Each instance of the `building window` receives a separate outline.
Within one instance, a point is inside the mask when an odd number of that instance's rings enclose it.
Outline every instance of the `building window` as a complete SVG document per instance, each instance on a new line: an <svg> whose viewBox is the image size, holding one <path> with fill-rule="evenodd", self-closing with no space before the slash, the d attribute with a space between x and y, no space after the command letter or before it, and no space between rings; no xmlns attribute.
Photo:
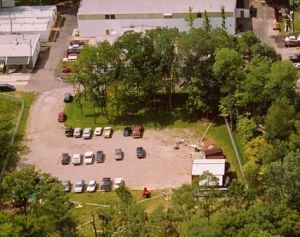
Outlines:
<svg viewBox="0 0 300 237"><path fill-rule="evenodd" d="M201 13L197 13L197 18L201 18Z"/></svg>
<svg viewBox="0 0 300 237"><path fill-rule="evenodd" d="M172 17L172 13L165 13L164 16L165 19L171 19Z"/></svg>
<svg viewBox="0 0 300 237"><path fill-rule="evenodd" d="M105 19L115 19L115 15L114 14L108 15L110 14L106 14L105 17Z"/></svg>

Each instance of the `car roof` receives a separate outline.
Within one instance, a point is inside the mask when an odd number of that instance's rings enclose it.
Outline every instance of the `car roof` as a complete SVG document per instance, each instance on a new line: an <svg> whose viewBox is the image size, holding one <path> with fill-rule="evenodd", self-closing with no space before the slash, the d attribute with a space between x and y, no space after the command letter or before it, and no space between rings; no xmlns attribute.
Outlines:
<svg viewBox="0 0 300 237"><path fill-rule="evenodd" d="M121 177L117 177L114 179L115 183L119 183L124 179Z"/></svg>
<svg viewBox="0 0 300 237"><path fill-rule="evenodd" d="M93 151L86 151L85 154L85 156L88 156L93 155Z"/></svg>

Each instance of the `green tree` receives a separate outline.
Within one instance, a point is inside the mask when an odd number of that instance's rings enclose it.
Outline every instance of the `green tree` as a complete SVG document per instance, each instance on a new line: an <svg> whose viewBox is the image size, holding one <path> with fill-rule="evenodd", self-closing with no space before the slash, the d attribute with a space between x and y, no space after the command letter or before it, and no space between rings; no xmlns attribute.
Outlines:
<svg viewBox="0 0 300 237"><path fill-rule="evenodd" d="M205 10L204 14L203 27L202 25L203 29L207 32L210 32L212 28L211 22L209 18L206 10Z"/></svg>
<svg viewBox="0 0 300 237"><path fill-rule="evenodd" d="M273 101L279 98L285 97L293 101L295 97L295 91L294 86L297 78L297 74L296 70L292 64L291 62L285 61L279 61L274 63L273 62L271 69L270 78L266 84L265 87L266 95L270 97Z"/></svg>
<svg viewBox="0 0 300 237"><path fill-rule="evenodd" d="M245 116L246 117L239 117L237 123L237 127L236 129L239 135L242 139L243 143L246 144L249 140L253 138L255 131L255 130L257 126L254 120Z"/></svg>
<svg viewBox="0 0 300 237"><path fill-rule="evenodd" d="M294 129L295 117L295 108L287 99L283 98L279 98L274 102L268 110L265 120L266 136L269 142L270 141L274 141L274 139L284 140L288 138L291 134Z"/></svg>
<svg viewBox="0 0 300 237"><path fill-rule="evenodd" d="M284 159L283 163L284 177L284 184L285 190L287 197L287 202L289 207L298 211L299 213L300 209L300 182L299 184L300 176L300 157L299 152L291 152L287 154L287 155Z"/></svg>
<svg viewBox="0 0 300 237"><path fill-rule="evenodd" d="M191 31L192 28L194 28L194 23L197 17L197 14L193 12L193 8L191 7L190 6L188 10L188 14L185 18L185 22L186 21Z"/></svg>
<svg viewBox="0 0 300 237"><path fill-rule="evenodd" d="M61 184L55 179L48 174L39 173L32 168L23 168L19 171L15 171L5 176L2 184L4 192L4 196L7 196L14 205L20 205L25 215L18 215L14 216L14 222L18 223L19 229L21 236L47 236L51 233L54 233L62 237L72 237L77 235L74 219L70 212L72 207L73 206L63 189Z"/></svg>
<svg viewBox="0 0 300 237"><path fill-rule="evenodd" d="M220 104L228 111L230 120L230 127L233 128L234 110L235 105L234 94L241 79L243 77L241 67L243 64L242 60L238 52L233 49L224 48L216 51L215 56L215 62L213 65L213 71L216 76L219 79L221 87L221 91L223 95L221 99L224 102ZM221 111L221 114L227 114L225 113Z"/></svg>
<svg viewBox="0 0 300 237"><path fill-rule="evenodd" d="M13 172L9 174L7 174L4 178L2 186L6 194L9 198L11 202L21 206L22 207L25 214L26 215L27 214L28 200L31 195L34 194L35 188L39 179L39 174L33 169L35 168L26 168L17 172Z"/></svg>
<svg viewBox="0 0 300 237"><path fill-rule="evenodd" d="M225 31L226 29L226 22L225 7L223 6L220 7L221 11L221 15L222 21L221 26Z"/></svg>
<svg viewBox="0 0 300 237"><path fill-rule="evenodd" d="M239 89L235 94L235 96L237 99L237 105L239 110L239 114L250 113L253 117L265 115L266 111L270 105L271 101L265 89L265 84L269 81L269 77L271 68L271 63L264 58L260 57L254 57L244 70L246 75L245 79L241 81Z"/></svg>
<svg viewBox="0 0 300 237"><path fill-rule="evenodd" d="M146 37L149 37L153 43L154 47L153 57L155 61L159 62L154 70L157 74L157 78L161 78L161 84L165 89L166 93L168 96L168 101L169 109L172 109L172 95L175 90L175 84L179 82L179 77L176 69L178 66L178 59L176 42L179 35L178 29L174 28L157 28L146 32Z"/></svg>
<svg viewBox="0 0 300 237"><path fill-rule="evenodd" d="M252 46L260 42L259 41L259 40L252 31L244 31L237 40L237 48L239 52L247 58L248 62L250 62L252 58L253 53L252 52Z"/></svg>

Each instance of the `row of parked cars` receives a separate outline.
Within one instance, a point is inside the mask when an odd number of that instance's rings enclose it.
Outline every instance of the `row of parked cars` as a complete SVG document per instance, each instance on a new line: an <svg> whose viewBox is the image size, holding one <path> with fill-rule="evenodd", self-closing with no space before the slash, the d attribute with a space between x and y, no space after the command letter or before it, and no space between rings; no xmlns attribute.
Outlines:
<svg viewBox="0 0 300 237"><path fill-rule="evenodd" d="M80 153L74 153L71 159L71 155L69 153L65 152L61 154L60 161L62 165L67 165L71 163L74 165L81 165L82 163L87 164L93 164L95 160L97 164L98 163L103 163L105 159L105 155L102 150L99 150L94 153L93 151L86 151L83 155ZM114 151L114 156L115 160L123 160L124 158L124 153L121 148L116 148ZM136 148L136 152L137 158L141 159L146 157L146 152L144 148L140 146Z"/></svg>
<svg viewBox="0 0 300 237"><path fill-rule="evenodd" d="M103 128L101 127L97 127L93 130L92 128L85 128L83 129L79 127L75 127L75 128L69 126L65 128L65 135L68 137L72 137L79 138L83 137L85 139L91 139L93 135L96 136L101 136L103 133L103 137L105 138L109 138L112 136L113 128L108 126Z"/></svg>
<svg viewBox="0 0 300 237"><path fill-rule="evenodd" d="M73 137L78 138L82 137L85 139L91 139L93 135L95 136L99 136L103 135L104 138L110 138L112 135L113 131L112 127L108 126L103 128L101 127L97 127L93 130L92 128L85 128L83 129L79 127L74 128L69 126L65 128L65 135L68 137ZM143 135L144 129L142 125L140 124L135 124L131 126L133 127L125 127L123 130L123 136L128 137L126 136L131 136L134 138L141 138ZM58 121L62 122L66 119L66 115L65 114L61 112L58 116Z"/></svg>
<svg viewBox="0 0 300 237"><path fill-rule="evenodd" d="M71 43L70 41L68 48L66 52L66 57L64 58L63 59L64 62L72 61L76 61L78 56L79 55L81 50L85 44L85 42L83 41L72 41Z"/></svg>
<svg viewBox="0 0 300 237"><path fill-rule="evenodd" d="M96 180L90 180L86 185L84 180L82 179L77 180L74 186L74 192L77 193L81 193L85 191L90 192L94 192L97 190L98 186L100 190L104 192L108 192L112 190L112 189L116 189L124 185L124 181L122 177L117 177L113 180L109 177L104 177L99 184L98 184ZM69 192L72 190L72 184L70 180L63 180L62 183L64 191Z"/></svg>

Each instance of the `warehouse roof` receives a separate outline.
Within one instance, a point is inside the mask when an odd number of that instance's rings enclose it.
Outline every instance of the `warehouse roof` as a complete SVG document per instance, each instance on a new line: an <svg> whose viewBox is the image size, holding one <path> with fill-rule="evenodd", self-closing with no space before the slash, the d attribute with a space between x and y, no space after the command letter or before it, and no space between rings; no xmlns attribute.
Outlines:
<svg viewBox="0 0 300 237"><path fill-rule="evenodd" d="M40 36L39 34L25 34L21 35L0 35L0 57L19 57L30 56L32 55Z"/></svg>
<svg viewBox="0 0 300 237"><path fill-rule="evenodd" d="M56 14L56 6L54 5L47 5L43 6L21 6L10 8L4 8L0 9L0 19L4 19L23 18L48 18L52 17L55 12Z"/></svg>
<svg viewBox="0 0 300 237"><path fill-rule="evenodd" d="M78 15L99 14L116 14L145 13L177 13L188 12L189 7L193 7L193 12L221 12L220 7L224 6L226 12L234 12L236 7L236 0L171 0L108 0L82 0L81 5L78 11Z"/></svg>
<svg viewBox="0 0 300 237"><path fill-rule="evenodd" d="M30 32L37 32L46 31L49 21L48 19L27 19L24 21L22 21L18 19L19 20L12 20L14 21L6 20L0 20L0 32L3 33L11 33Z"/></svg>

